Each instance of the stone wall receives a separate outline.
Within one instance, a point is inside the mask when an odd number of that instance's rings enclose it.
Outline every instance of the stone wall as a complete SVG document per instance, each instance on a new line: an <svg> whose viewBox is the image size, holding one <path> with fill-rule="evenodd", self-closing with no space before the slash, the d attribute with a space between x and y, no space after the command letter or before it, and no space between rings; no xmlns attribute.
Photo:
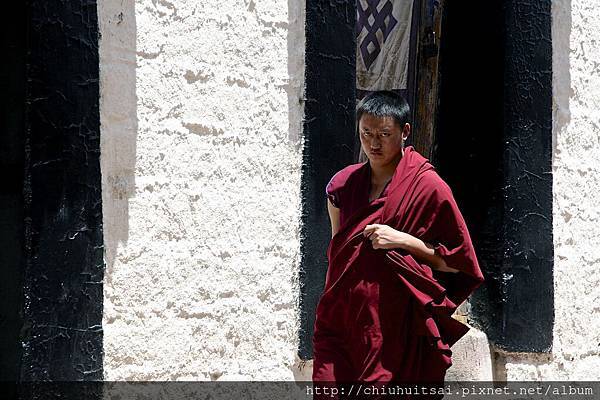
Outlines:
<svg viewBox="0 0 600 400"><path fill-rule="evenodd" d="M106 271L104 285L104 379L129 380L291 379L298 342L298 281L300 198L302 96L304 72L304 12L300 1L238 0L188 2L180 0L99 1L101 94L101 153Z"/></svg>

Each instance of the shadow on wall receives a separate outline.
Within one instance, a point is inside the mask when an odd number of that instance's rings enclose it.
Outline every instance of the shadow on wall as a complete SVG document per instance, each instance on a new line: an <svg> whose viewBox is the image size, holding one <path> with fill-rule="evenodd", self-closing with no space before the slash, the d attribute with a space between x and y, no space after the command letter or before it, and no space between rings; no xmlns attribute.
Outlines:
<svg viewBox="0 0 600 400"><path fill-rule="evenodd" d="M289 142L295 145L298 151L302 151L302 129L304 113L304 75L305 71L304 67L305 59L304 55L305 49L305 2L294 0L288 0L288 19L289 21L287 39L288 55L288 84L286 88L288 99L289 131L288 136ZM301 105L300 109L297 104Z"/></svg>
<svg viewBox="0 0 600 400"><path fill-rule="evenodd" d="M100 30L103 34L100 39L100 99L102 188L105 256L106 270L104 279L110 282L119 243L128 242L129 222L129 198L135 195L136 140L138 128L136 82L136 35L135 0L123 0L119 2L98 2L98 10Z"/></svg>
<svg viewBox="0 0 600 400"><path fill-rule="evenodd" d="M557 153L557 137L558 133L566 129L570 123L571 117L569 102L572 93L570 69L570 40L572 28L571 4L571 0L565 0L552 2L552 18L553 22L552 31L553 63L553 118L552 141L552 165L554 166Z"/></svg>
<svg viewBox="0 0 600 400"><path fill-rule="evenodd" d="M288 82L286 86L288 109L288 142L300 155L303 151L303 135L304 113L305 81L305 1L288 0L287 62ZM294 295L296 310L297 320L292 322L295 329L296 340L300 341L300 324L299 317L301 312L300 303L300 288L301 282L299 270L301 261L299 245L293 261L294 287L295 291ZM301 242L301 215L296 231ZM296 364L290 367L295 375ZM301 202L299 198L297 206L301 208ZM294 345L298 349L298 341ZM299 358L295 355L295 363ZM300 180L297 185L302 185ZM299 195L302 196L302 190Z"/></svg>
<svg viewBox="0 0 600 400"><path fill-rule="evenodd" d="M288 61L288 84L286 88L288 104L288 116L289 120L288 131L288 142L295 147L296 151L302 154L305 90L305 1L288 0L288 28L287 39ZM293 263L297 293L295 293L297 312L299 317L301 311L300 306L300 275L298 270L300 263L300 247ZM296 353L294 363L291 368L294 379L298 380L299 363L304 363ZM297 338L299 341L300 329L299 323L295 325ZM310 376L304 376L305 380L310 380ZM297 235L301 234L299 225Z"/></svg>

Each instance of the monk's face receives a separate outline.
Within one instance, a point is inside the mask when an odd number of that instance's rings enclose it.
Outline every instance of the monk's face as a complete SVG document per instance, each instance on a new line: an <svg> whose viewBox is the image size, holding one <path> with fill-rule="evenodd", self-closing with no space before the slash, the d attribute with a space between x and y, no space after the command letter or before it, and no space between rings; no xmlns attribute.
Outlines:
<svg viewBox="0 0 600 400"><path fill-rule="evenodd" d="M384 166L394 162L397 163L402 158L404 142L410 133L410 125L406 124L402 127L391 117L378 117L366 114L361 117L359 124L359 134L362 148L372 165L379 166Z"/></svg>

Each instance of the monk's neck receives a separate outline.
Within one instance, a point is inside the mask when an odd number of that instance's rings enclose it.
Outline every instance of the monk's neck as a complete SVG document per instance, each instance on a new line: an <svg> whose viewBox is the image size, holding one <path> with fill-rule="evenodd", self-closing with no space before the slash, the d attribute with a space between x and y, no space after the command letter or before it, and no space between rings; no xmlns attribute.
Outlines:
<svg viewBox="0 0 600 400"><path fill-rule="evenodd" d="M390 180L394 173L398 164L403 156L403 152L401 152L398 157L391 162L385 165L380 166L376 166L370 165L371 169L371 179L372 183L377 184L385 184Z"/></svg>

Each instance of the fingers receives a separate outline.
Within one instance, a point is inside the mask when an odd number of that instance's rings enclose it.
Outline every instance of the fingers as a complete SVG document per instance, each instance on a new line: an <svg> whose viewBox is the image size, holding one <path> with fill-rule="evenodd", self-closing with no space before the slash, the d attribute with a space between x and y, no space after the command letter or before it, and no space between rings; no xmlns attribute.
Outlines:
<svg viewBox="0 0 600 400"><path fill-rule="evenodd" d="M386 248L385 241L383 241L378 238L375 238L377 239L371 241L372 247L374 249L384 249Z"/></svg>
<svg viewBox="0 0 600 400"><path fill-rule="evenodd" d="M368 235L366 235L369 240L370 238L371 244L373 249L382 249L386 248L386 242L387 242L380 232L376 231L378 227L373 228Z"/></svg>
<svg viewBox="0 0 600 400"><path fill-rule="evenodd" d="M372 231L377 228L378 224L368 224L370 225L366 225L364 230L365 232L370 231L368 232Z"/></svg>
<svg viewBox="0 0 600 400"><path fill-rule="evenodd" d="M378 224L369 224L371 225L367 225L364 230L363 233L365 236L370 237L373 232L381 226Z"/></svg>

